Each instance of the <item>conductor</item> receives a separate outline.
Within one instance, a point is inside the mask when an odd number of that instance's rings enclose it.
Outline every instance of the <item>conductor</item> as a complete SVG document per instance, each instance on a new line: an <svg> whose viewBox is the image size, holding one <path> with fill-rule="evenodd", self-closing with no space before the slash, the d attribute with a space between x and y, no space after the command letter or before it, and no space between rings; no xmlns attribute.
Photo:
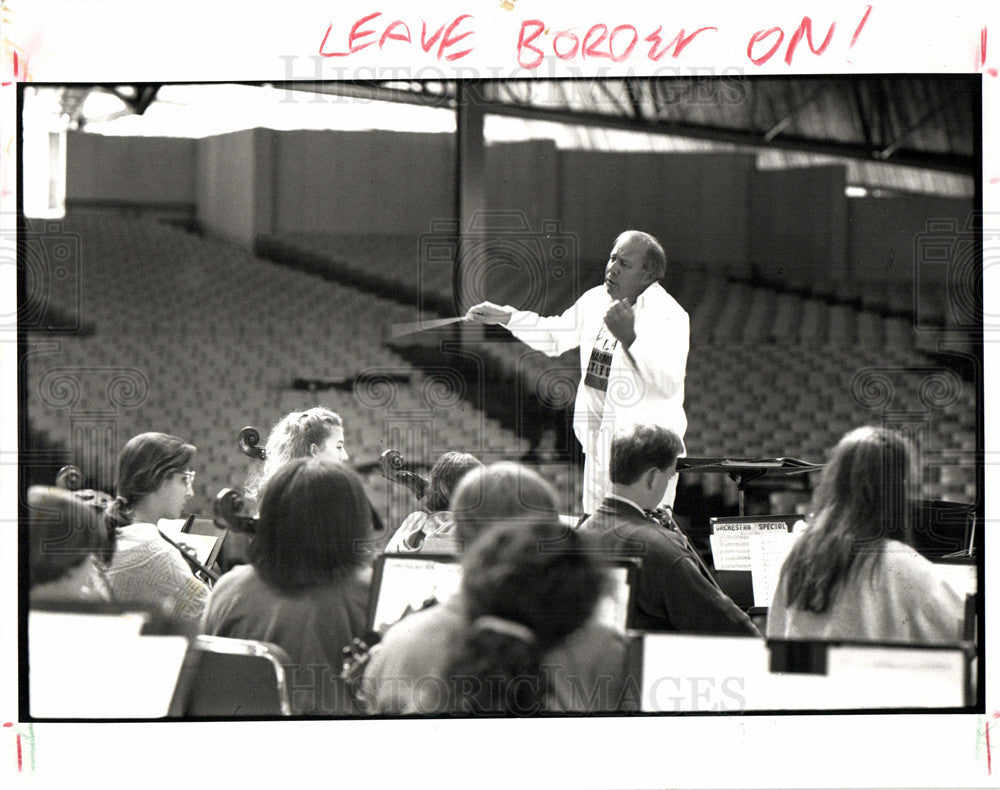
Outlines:
<svg viewBox="0 0 1000 790"><path fill-rule="evenodd" d="M583 512L592 515L610 487L609 468L611 438L638 423L661 425L683 438L687 422L683 406L685 369L689 345L689 316L658 282L666 273L666 256L660 243L650 234L629 229L618 236L608 259L603 285L589 289L561 316L543 317L536 313L484 302L470 308L465 318L484 324L501 324L523 343L552 357L574 348L580 348L581 379L575 401L574 430L584 450ZM672 508L677 483L675 475L660 505Z"/></svg>

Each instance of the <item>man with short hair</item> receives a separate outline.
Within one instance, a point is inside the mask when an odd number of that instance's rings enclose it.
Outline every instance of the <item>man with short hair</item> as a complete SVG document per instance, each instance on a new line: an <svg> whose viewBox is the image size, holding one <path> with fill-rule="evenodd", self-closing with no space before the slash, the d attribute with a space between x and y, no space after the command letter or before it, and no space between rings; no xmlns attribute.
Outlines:
<svg viewBox="0 0 1000 790"><path fill-rule="evenodd" d="M594 514L581 525L580 530L596 533L604 550L613 555L639 557L641 562L635 627L642 630L664 630L694 633L747 635L759 636L759 632L746 614L726 596L687 539L672 520L665 525L647 513L660 502L671 477L675 475L677 458L683 447L679 438L672 432L658 425L638 425L612 440L610 471L612 487Z"/></svg>
<svg viewBox="0 0 1000 790"><path fill-rule="evenodd" d="M606 267L604 283L585 292L562 316L542 317L535 313L484 302L469 309L466 318L482 324L502 324L519 340L551 357L571 349L580 348L581 379L576 396L574 429L585 453L583 500L583 514L592 514L610 486L608 463L611 438L622 425L644 422L661 425L683 438L687 423L683 406L685 370L689 344L689 319L685 310L658 284L666 270L666 256L660 243L648 233L628 229L616 239ZM676 482L672 480L661 504L672 506Z"/></svg>

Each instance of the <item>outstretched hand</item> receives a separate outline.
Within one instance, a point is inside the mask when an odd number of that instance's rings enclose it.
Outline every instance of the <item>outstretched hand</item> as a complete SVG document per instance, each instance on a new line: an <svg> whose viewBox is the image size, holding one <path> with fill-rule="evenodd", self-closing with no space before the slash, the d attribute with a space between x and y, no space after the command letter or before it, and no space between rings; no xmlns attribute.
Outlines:
<svg viewBox="0 0 1000 790"><path fill-rule="evenodd" d="M483 324L501 324L506 325L512 316L512 311L503 307L497 305L490 302L483 302L470 308L466 315L466 319Z"/></svg>
<svg viewBox="0 0 1000 790"><path fill-rule="evenodd" d="M630 347L636 338L634 329L635 315L631 305L626 299L614 301L605 315L604 321L609 330L619 341L626 348Z"/></svg>

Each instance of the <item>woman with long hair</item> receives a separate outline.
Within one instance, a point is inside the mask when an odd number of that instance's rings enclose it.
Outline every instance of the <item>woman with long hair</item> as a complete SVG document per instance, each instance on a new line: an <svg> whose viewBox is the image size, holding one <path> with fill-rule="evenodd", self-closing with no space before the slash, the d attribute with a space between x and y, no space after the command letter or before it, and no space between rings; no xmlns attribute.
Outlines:
<svg viewBox="0 0 1000 790"><path fill-rule="evenodd" d="M473 469L482 468L483 464L474 456L465 452L450 451L441 455L431 469L429 476L429 490L422 510L415 511L407 517L385 547L385 552L420 552L426 545L433 547L440 536L448 535L453 530L454 520L450 508L452 494L464 476Z"/></svg>
<svg viewBox="0 0 1000 790"><path fill-rule="evenodd" d="M835 447L814 495L812 517L783 564L776 593L768 614L767 636L782 638L830 638L919 641L959 640L962 631L963 601L926 558L897 538L909 535L909 499L915 476L913 455L909 442L897 432L877 427L863 427L850 432Z"/></svg>
<svg viewBox="0 0 1000 790"><path fill-rule="evenodd" d="M184 504L192 496L195 473L190 466L197 448L181 439L164 433L150 432L135 436L127 442L119 457L115 497L108 506L107 516L113 526L117 548L106 572L115 600L148 603L183 620L195 620L200 617L209 593L207 586L196 578L180 550L166 539L156 526L159 519L180 519Z"/></svg>
<svg viewBox="0 0 1000 790"><path fill-rule="evenodd" d="M246 494L259 502L262 490L272 475L290 461L299 458L318 458L346 463L350 460L345 444L344 422L339 414L320 405L301 411L291 412L279 420L272 429L266 441L264 462L261 467L250 474L245 486ZM231 547L229 562L233 564L241 561L249 555L248 540L245 536L231 536L236 538ZM374 531L380 535L371 545L373 551L384 539L384 528L381 515L370 505Z"/></svg>
<svg viewBox="0 0 1000 790"><path fill-rule="evenodd" d="M250 497L258 498L261 490L273 474L291 460L296 458L317 457L346 463L349 459L345 446L343 421L338 414L324 407L317 406L306 410L289 413L275 424L266 440L264 464L250 476L245 489Z"/></svg>
<svg viewBox="0 0 1000 790"><path fill-rule="evenodd" d="M343 648L364 635L371 573L370 554L367 550L372 539L371 509L358 475L342 463L321 458L304 457L291 460L272 475L261 492L259 515L250 549L251 564L239 566L222 576L215 587L202 623L202 633L272 642L285 649L292 661L289 672L293 711L302 714L346 712L347 701L338 691Z"/></svg>

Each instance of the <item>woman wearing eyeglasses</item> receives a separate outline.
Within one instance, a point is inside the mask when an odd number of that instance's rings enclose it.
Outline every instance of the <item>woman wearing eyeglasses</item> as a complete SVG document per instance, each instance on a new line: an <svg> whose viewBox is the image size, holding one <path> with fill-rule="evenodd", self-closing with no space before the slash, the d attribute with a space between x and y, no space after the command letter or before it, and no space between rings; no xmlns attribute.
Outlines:
<svg viewBox="0 0 1000 790"><path fill-rule="evenodd" d="M195 473L190 467L196 448L182 439L162 433L150 432L134 436L124 447L119 457L115 498L109 506L108 515L115 525L117 550L106 572L115 600L151 604L159 609L165 606L171 615L186 621L198 620L203 610L209 593L207 586L194 577L190 567L177 548L162 535L157 526L159 519L180 519L184 504L192 496Z"/></svg>

